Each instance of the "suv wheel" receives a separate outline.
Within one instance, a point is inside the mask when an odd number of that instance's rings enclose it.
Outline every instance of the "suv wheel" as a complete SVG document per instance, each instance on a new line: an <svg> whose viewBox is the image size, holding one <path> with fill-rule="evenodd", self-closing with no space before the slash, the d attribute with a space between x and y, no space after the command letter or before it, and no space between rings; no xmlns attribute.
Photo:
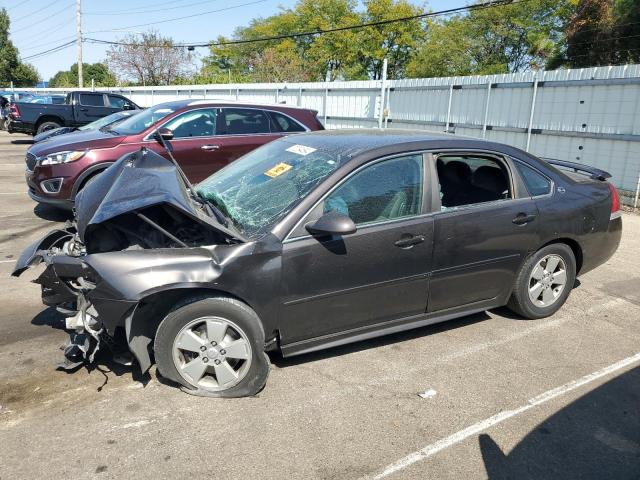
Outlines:
<svg viewBox="0 0 640 480"><path fill-rule="evenodd" d="M46 121L42 123L38 126L38 128L35 134L40 134L46 131L52 130L58 128L60 128L61 125L53 121Z"/></svg>
<svg viewBox="0 0 640 480"><path fill-rule="evenodd" d="M565 244L551 244L539 250L528 259L519 271L508 306L511 310L528 319L537 319L552 315L564 304L575 282L576 274L576 264L574 254L570 247Z"/></svg>
<svg viewBox="0 0 640 480"><path fill-rule="evenodd" d="M239 397L255 395L262 389L268 376L269 360L264 351L264 334L260 320L254 311L244 303L228 297L211 297L180 306L169 313L160 324L154 343L154 351L159 372L165 377L182 385L187 393L205 396L222 397Z"/></svg>

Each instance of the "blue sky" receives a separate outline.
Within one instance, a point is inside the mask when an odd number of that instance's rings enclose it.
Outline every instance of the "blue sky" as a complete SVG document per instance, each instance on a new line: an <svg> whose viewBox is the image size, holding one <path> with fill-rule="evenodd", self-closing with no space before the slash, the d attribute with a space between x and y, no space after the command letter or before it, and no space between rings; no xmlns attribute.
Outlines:
<svg viewBox="0 0 640 480"><path fill-rule="evenodd" d="M253 18L269 16L277 12L280 7L289 7L295 4L295 0L115 0L82 0L83 22L83 34L87 37L109 40L119 39L128 32L142 32L154 29L178 42L199 43L210 41L220 35L230 35L236 27L246 25ZM7 8L11 21L11 39L19 50L21 56L36 67L43 79L47 80L58 71L68 69L76 60L76 49L75 44L57 52L31 59L27 58L75 39L76 23L76 0L13 0L0 2L0 7ZM84 62L91 63L102 61L105 57L106 46L84 43ZM430 0L425 4L434 11L462 6L472 2L465 0ZM196 49L201 57L207 53L207 49ZM423 6L426 2L410 0L415 3ZM145 25L154 22L163 22L153 25ZM178 18L193 15L189 18Z"/></svg>

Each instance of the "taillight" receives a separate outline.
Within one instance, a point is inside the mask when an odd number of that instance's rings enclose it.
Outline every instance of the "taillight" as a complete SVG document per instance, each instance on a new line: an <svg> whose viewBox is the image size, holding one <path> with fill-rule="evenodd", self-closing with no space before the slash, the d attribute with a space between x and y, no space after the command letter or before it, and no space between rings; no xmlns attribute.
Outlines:
<svg viewBox="0 0 640 480"><path fill-rule="evenodd" d="M611 208L611 214L613 217L613 215L621 210L620 199L617 190L613 184L609 183L608 184L609 188L611 192L612 201Z"/></svg>
<svg viewBox="0 0 640 480"><path fill-rule="evenodd" d="M15 104L11 104L9 108L9 113L15 118L17 118L21 116L21 113L18 106Z"/></svg>

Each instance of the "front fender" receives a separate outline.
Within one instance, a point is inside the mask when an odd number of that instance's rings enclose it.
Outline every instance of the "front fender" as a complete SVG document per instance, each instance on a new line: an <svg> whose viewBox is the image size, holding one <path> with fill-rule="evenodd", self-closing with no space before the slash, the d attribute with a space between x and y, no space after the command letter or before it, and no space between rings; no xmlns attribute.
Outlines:
<svg viewBox="0 0 640 480"><path fill-rule="evenodd" d="M96 287L91 293L92 298L132 302L136 302L158 291L184 286L195 287L211 285L220 276L222 268L215 260L210 251L205 248L186 248L184 249L161 249L112 252L88 255L82 260L99 276L96 282Z"/></svg>
<svg viewBox="0 0 640 480"><path fill-rule="evenodd" d="M42 262L48 250L55 247L61 247L67 241L74 237L74 231L71 229L57 229L50 232L42 238L26 247L22 252L14 267L12 276L18 277L26 270Z"/></svg>

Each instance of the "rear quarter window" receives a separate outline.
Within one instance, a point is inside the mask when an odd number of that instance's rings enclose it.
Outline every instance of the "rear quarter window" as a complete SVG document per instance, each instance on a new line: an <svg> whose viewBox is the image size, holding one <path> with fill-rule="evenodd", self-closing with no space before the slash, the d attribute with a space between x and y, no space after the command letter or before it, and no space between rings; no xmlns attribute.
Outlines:
<svg viewBox="0 0 640 480"><path fill-rule="evenodd" d="M546 177L532 168L520 162L515 162L518 170L531 196L539 196L549 194L551 191L551 181Z"/></svg>
<svg viewBox="0 0 640 480"><path fill-rule="evenodd" d="M268 112L272 120L272 130L275 132L282 132L289 133L302 132L306 131L305 127L304 127L299 123L286 115L278 112Z"/></svg>

